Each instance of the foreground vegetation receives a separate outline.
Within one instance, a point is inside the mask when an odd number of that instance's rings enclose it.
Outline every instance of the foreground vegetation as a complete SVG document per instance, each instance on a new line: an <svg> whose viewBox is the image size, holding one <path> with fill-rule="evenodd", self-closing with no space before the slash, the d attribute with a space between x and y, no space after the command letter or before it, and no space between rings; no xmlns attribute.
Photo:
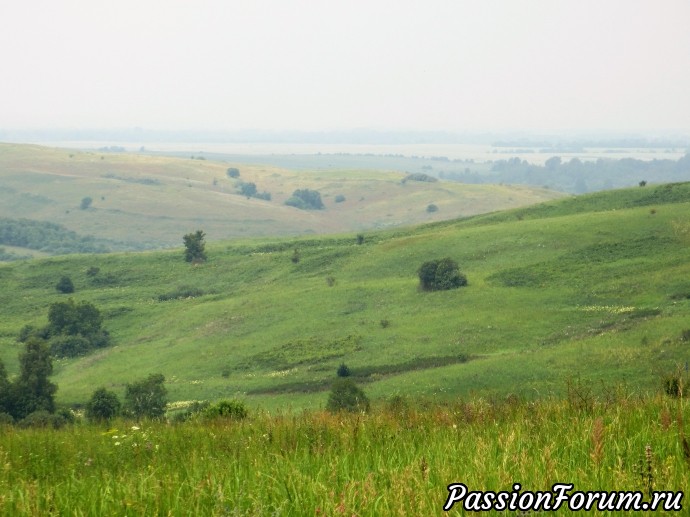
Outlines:
<svg viewBox="0 0 690 517"><path fill-rule="evenodd" d="M567 399L526 402L514 397L498 402L480 398L436 404L396 397L380 403L369 413L285 412L257 412L241 420L223 419L175 424L118 420L105 427L80 423L57 430L3 428L0 434L0 512L4 515L335 515L442 515L450 483L463 483L471 490L513 491L513 483L520 483L523 490L550 490L554 483L574 483L574 490L641 491L648 502L652 491L680 491L690 486L690 451L683 426L689 418L687 401L662 395L641 397L621 388L610 388L606 397L594 399L586 385L572 384ZM617 515L621 513L596 511L593 515ZM459 504L450 513L465 514ZM487 514L525 515L506 511ZM563 509L558 515L580 515Z"/></svg>

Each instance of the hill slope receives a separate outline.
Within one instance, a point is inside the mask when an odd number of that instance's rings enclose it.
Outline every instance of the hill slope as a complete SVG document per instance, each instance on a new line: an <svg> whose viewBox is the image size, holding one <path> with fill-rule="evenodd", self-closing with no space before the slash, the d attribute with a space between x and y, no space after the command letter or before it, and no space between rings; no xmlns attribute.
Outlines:
<svg viewBox="0 0 690 517"><path fill-rule="evenodd" d="M0 144L0 217L32 219L57 223L79 234L128 243L130 249L179 246L185 233L203 228L211 241L246 236L279 236L366 230L434 221L526 205L563 195L540 188L479 185L461 185L456 183L405 181L405 173L390 171L292 171L260 165L246 166L206 160L150 156L138 154L81 152L26 145ZM326 206L325 210L305 211L283 204L296 189L318 189ZM241 182L254 183L258 191L271 193L270 202L237 194ZM229 164L239 169L240 178L228 178ZM427 205L434 203L439 211L427 213ZM87 208L80 208L83 198L92 199ZM109 249L123 249L120 244Z"/></svg>
<svg viewBox="0 0 690 517"><path fill-rule="evenodd" d="M172 401L239 396L268 407L322 405L338 365L345 361L371 398L385 397L400 393L415 396L455 397L466 394L540 396L563 392L569 379L600 382L609 387L620 381L638 389L657 389L662 376L689 360L690 264L687 258L690 241L690 183L608 192L522 209L412 228L368 233L360 246L353 234L309 239L249 240L208 246L209 262L195 267L183 262L181 251L69 256L14 263L0 267L2 319L0 323L0 354L10 372L17 372L17 333L24 324L45 325L49 304L66 298L53 288L64 273L75 282L74 300L89 300L102 310L115 345L84 358L55 361L60 402L81 404L101 384L122 393L125 383L157 371L165 374ZM422 261L449 256L456 259L469 280L468 286L451 292L419 293L416 272ZM182 299L190 287L202 292ZM86 275L92 266L100 269L96 275ZM293 262L295 248L301 260Z"/></svg>

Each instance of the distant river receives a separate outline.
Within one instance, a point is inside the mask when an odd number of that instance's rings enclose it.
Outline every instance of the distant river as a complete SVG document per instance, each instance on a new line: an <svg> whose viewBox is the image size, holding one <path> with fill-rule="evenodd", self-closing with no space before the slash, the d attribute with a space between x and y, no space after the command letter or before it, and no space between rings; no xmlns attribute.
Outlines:
<svg viewBox="0 0 690 517"><path fill-rule="evenodd" d="M686 153L686 149L642 148L585 148L581 152L553 149L542 151L535 148L508 148L477 144L312 144L286 143L179 143L156 142L150 143L94 141L63 141L59 142L36 142L41 145L89 150L113 146L122 147L129 152L140 151L143 147L145 152L204 154L209 153L228 155L305 155L328 154L377 155L394 155L428 157L446 157L452 160L472 160L476 162L494 161L516 157L534 164L542 164L551 156L559 156L565 161L576 157L581 160L585 160L633 158L642 160L665 159L677 160Z"/></svg>

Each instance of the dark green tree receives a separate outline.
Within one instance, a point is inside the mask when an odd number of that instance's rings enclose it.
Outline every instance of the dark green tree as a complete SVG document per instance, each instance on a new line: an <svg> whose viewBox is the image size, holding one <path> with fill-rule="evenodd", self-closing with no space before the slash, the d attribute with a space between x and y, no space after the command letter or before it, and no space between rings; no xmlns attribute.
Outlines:
<svg viewBox="0 0 690 517"><path fill-rule="evenodd" d="M353 381L346 377L341 377L334 382L327 402L326 408L329 412L334 413L341 411L358 412L368 412L370 407L369 401L365 394Z"/></svg>
<svg viewBox="0 0 690 517"><path fill-rule="evenodd" d="M227 169L227 176L230 178L237 178L240 176L240 172L239 169L232 167L231 167Z"/></svg>
<svg viewBox="0 0 690 517"><path fill-rule="evenodd" d="M74 293L74 286L72 281L69 276L62 276L56 285L56 290L61 293L65 294Z"/></svg>
<svg viewBox="0 0 690 517"><path fill-rule="evenodd" d="M93 200L92 199L92 198L87 196L82 199L80 205L80 209L84 210L88 209L91 205Z"/></svg>
<svg viewBox="0 0 690 517"><path fill-rule="evenodd" d="M445 290L452 289L467 285L467 279L459 270L458 264L453 260L449 258L444 259L428 261L422 264L418 271L421 289L427 291Z"/></svg>
<svg viewBox="0 0 690 517"><path fill-rule="evenodd" d="M197 230L196 232L184 235L183 240L185 248L185 261L195 263L204 262L207 258L205 251L205 233L201 230Z"/></svg>
<svg viewBox="0 0 690 517"><path fill-rule="evenodd" d="M162 374L151 374L147 378L131 384L126 385L124 408L136 418L160 418L164 415L167 402L167 390L164 385L165 379Z"/></svg>
<svg viewBox="0 0 690 517"><path fill-rule="evenodd" d="M53 414L55 410L54 395L57 390L57 386L48 380L53 370L49 348L45 341L36 337L30 337L25 344L25 350L19 355L20 369L20 374L11 387L11 407L9 412L17 421L36 411L43 410Z"/></svg>
<svg viewBox="0 0 690 517"><path fill-rule="evenodd" d="M86 406L86 415L89 420L101 422L110 420L120 413L121 403L116 394L102 387L94 391Z"/></svg>

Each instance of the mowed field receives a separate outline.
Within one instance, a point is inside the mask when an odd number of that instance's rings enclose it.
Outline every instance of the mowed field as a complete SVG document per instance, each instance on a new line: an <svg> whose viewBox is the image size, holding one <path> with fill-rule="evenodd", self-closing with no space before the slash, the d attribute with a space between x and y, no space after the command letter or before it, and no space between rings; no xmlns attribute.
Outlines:
<svg viewBox="0 0 690 517"><path fill-rule="evenodd" d="M0 144L0 217L26 218L59 223L78 234L131 243L133 249L180 246L182 235L203 228L210 241L242 237L271 236L292 236L378 229L436 221L521 206L563 196L550 190L529 187L457 184L449 182L403 182L405 171L337 170L290 171L271 166L247 165L198 159L151 156L135 153L85 152L28 145ZM295 190L307 188L320 191L325 210L307 211L283 205ZM258 191L271 193L271 200L249 199L238 194L239 182L254 182ZM240 169L239 179L230 179L225 172L230 166ZM86 197L93 199L89 208L80 210L81 200ZM436 204L438 211L430 214L426 210L429 204ZM343 196L346 200L336 203L335 196Z"/></svg>
<svg viewBox="0 0 690 517"><path fill-rule="evenodd" d="M181 406L190 401L238 397L253 408L323 408L337 368L343 362L351 368L354 379L374 401L402 395L418 399L449 400L474 396L502 399L510 395L530 399L562 395L579 383L601 393L623 384L633 391L658 393L665 375L685 368L690 355L690 261L690 183L607 192L475 217L403 229L365 232L361 245L353 233L316 237L231 240L208 245L208 262L194 266L184 262L181 248L169 251L52 257L0 266L0 307L0 356L11 374L17 373L18 333L24 325L45 326L49 304L69 298L93 302L102 312L114 345L84 357L54 361L58 403L80 406L101 385L123 395L125 384L157 372L165 376L170 400ZM417 270L424 261L445 257L456 259L469 281L468 287L444 292L419 292ZM63 274L71 277L77 291L69 296L56 293L55 284Z"/></svg>

